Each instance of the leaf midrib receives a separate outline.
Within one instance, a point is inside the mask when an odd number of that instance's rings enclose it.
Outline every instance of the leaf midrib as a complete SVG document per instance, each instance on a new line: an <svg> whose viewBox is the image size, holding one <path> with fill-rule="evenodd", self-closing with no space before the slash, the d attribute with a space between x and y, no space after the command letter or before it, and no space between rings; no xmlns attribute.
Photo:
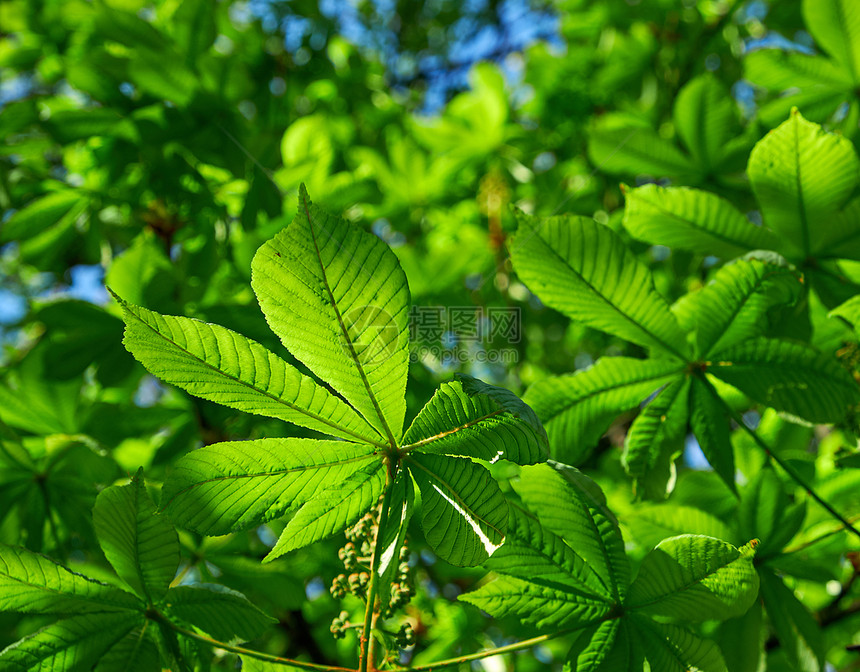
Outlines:
<svg viewBox="0 0 860 672"><path fill-rule="evenodd" d="M727 334L737 317L743 309L759 291L767 280L771 278L779 275L779 271L775 270L768 271L756 280L751 291L745 295L742 299L729 314L729 318L724 322L725 328L719 332L715 341L709 345L707 350L700 355L704 358L711 356L713 349L717 346L724 335ZM726 349L733 346L725 346L721 349ZM734 287L737 287L737 283L733 282Z"/></svg>
<svg viewBox="0 0 860 672"><path fill-rule="evenodd" d="M415 442L401 446L399 453L405 454L436 441L441 440L462 430L467 429L495 416L509 412L504 409L499 409L469 421L461 425Z"/></svg>
<svg viewBox="0 0 860 672"><path fill-rule="evenodd" d="M328 468L345 465L354 462L359 462L365 460L371 460L375 457L378 457L376 453L340 460L333 462L327 462L315 465L304 465L297 467L276 470L269 472L262 472L246 473L208 478L201 481L197 481L186 487L176 492L161 508L163 510L171 505L176 498L185 493L195 488L209 483L250 478L261 478L273 476L281 476L295 472L300 472L318 469Z"/></svg>
<svg viewBox="0 0 860 672"><path fill-rule="evenodd" d="M642 609L671 598L692 588L709 578L716 575L720 571L728 567L739 560L742 560L744 556L738 551L737 557L712 571L706 573L696 580L686 583L679 587L673 588L671 592L656 596L648 601L626 605L631 609ZM675 560L675 558L670 559Z"/></svg>
<svg viewBox="0 0 860 672"><path fill-rule="evenodd" d="M415 460L408 457L404 457L404 461L408 462L412 466L416 466L426 473L428 478L435 480L442 484L450 495L452 499L456 500L460 507L470 515L476 522L480 521L483 525L497 533L502 540L506 534L500 530L474 511L460 496L458 491L442 477L424 465ZM446 459L443 455L441 459ZM459 458L463 460L469 458ZM457 458L448 458L452 460Z"/></svg>
<svg viewBox="0 0 860 672"><path fill-rule="evenodd" d="M362 365L355 351L354 346L345 325L329 282L327 273L321 255L309 208L307 193L302 193L302 204L308 223L308 227L314 246L315 254L320 270L324 286L329 297L330 303L337 319L340 330L348 347L350 358L355 365L368 396L381 423L389 441L388 446L394 448L397 442L375 395Z"/></svg>
<svg viewBox="0 0 860 672"><path fill-rule="evenodd" d="M551 254L559 260L563 266L567 268L590 290L607 306L629 323L646 334L657 344L663 347L665 351L686 362L687 358L681 354L675 348L653 333L651 330L637 322L631 317L621 310L579 272L570 265L540 234L540 230L535 230L534 232L540 240L545 248L549 250ZM670 319L675 320L674 316L669 312Z"/></svg>
<svg viewBox="0 0 860 672"><path fill-rule="evenodd" d="M649 382L656 381L662 378L674 378L683 372L683 368L659 374L653 374L644 377L612 384L608 386L593 390L582 396L570 399L567 403L562 403L557 412L553 411L551 415L547 417L544 422L548 423L565 413L578 404L603 394L612 392L636 385L641 385ZM646 362L651 361L646 359L637 361ZM666 384L671 384L671 380ZM572 377L578 374L572 374Z"/></svg>
<svg viewBox="0 0 860 672"><path fill-rule="evenodd" d="M218 373L285 406L290 409L322 423L339 431L354 437L362 443L383 447L387 445L374 441L347 428L341 426L317 414L313 413L269 392L253 385L211 364L183 347L160 332L132 311L128 310L131 315L158 337L175 347L199 363ZM288 367L287 363L275 355L278 360ZM338 401L338 397L333 397Z"/></svg>
<svg viewBox="0 0 860 672"><path fill-rule="evenodd" d="M724 243L743 250L749 249L748 245L732 239L725 235L711 229L705 229L694 224L692 219L683 217L681 215L668 210L655 202L642 196L639 197L660 214L665 217L672 219L683 225L687 228L697 232L703 233ZM735 210L733 205L724 201L720 201L733 210L733 214L744 216ZM767 229L751 228L755 226L750 222L751 232L757 233L761 231L770 231Z"/></svg>

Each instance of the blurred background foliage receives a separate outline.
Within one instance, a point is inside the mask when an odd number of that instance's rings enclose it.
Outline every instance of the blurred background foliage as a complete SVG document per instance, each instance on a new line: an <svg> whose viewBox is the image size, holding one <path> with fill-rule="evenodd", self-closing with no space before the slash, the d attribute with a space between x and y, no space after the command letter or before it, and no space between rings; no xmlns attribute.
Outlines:
<svg viewBox="0 0 860 672"><path fill-rule="evenodd" d="M106 566L93 540L89 511L99 489L144 465L148 481L159 482L174 458L200 445L236 438L309 434L304 430L215 406L158 383L123 349L117 307L110 304L103 283L134 304L224 324L289 357L265 324L249 286L251 257L258 246L291 220L301 182L319 204L374 232L394 248L408 276L415 305L424 307L515 308L521 310L522 337L470 342L451 328L417 343L408 394L413 415L440 382L459 370L520 392L544 376L582 369L604 354L639 354L636 346L575 324L542 306L512 274L504 243L513 227L511 204L533 214L583 214L622 232L622 182L696 185L726 196L742 210L756 209L744 172L750 147L797 106L809 118L858 140L858 69L796 0L424 0L3 0L0 5L0 363L1 367L0 540L47 552L61 561ZM335 643L327 627L340 608L328 595L327 584L340 571L333 540L268 566L258 562L279 531L276 524L252 534L205 540L186 534L183 580L216 580L244 591L279 617L281 627L257 645L271 652L329 661L356 650L353 636ZM515 623L493 622L453 599L483 576L443 566L416 543L421 593L412 608L420 643L413 660L421 663L527 636ZM609 432L584 467L597 476L643 554L660 516L632 510L629 485L618 463L627 417ZM670 300L702 285L718 259L630 241ZM673 502L733 524L738 512L691 449L681 470ZM850 664L844 645L859 626L851 615L827 623L828 583L801 579L803 628L817 628L809 609L828 627L811 646L829 650L836 665ZM808 436L772 420L773 431L791 433L784 446L800 466L815 468ZM543 670L566 646L555 641L513 660L517 671ZM37 618L0 622L0 646L40 626ZM699 147L690 126L704 115L720 129L716 146ZM839 588L846 541L817 559ZM819 437L818 462L834 467L843 441L835 434ZM830 494L833 504L854 502L856 481L833 475ZM768 639L769 670L792 669L779 644ZM738 437L738 460L746 479L760 468ZM509 361L493 361L502 350L515 353Z"/></svg>

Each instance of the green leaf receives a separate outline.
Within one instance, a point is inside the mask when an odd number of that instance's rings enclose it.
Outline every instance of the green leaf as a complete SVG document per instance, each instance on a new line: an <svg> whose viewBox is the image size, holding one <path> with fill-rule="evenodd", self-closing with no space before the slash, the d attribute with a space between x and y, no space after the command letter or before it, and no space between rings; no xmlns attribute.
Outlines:
<svg viewBox="0 0 860 672"><path fill-rule="evenodd" d="M817 257L826 258L860 260L860 198L854 198L841 210L830 218L826 227L819 227L815 238L812 243L812 253Z"/></svg>
<svg viewBox="0 0 860 672"><path fill-rule="evenodd" d="M650 619L635 617L631 620L635 627L636 638L640 641L651 670L663 672L728 672L720 651L716 644L710 641L701 639L688 630L674 625L658 623Z"/></svg>
<svg viewBox="0 0 860 672"><path fill-rule="evenodd" d="M760 403L816 423L837 422L843 419L849 406L857 403L860 393L857 383L835 358L821 353L802 343L759 338L728 349L716 354L721 359L709 366L708 372L739 389Z"/></svg>
<svg viewBox="0 0 860 672"><path fill-rule="evenodd" d="M99 612L112 612L140 609L140 600L129 593L73 572L43 555L20 548L0 544L0 611L13 611L25 613L52 614L75 614Z"/></svg>
<svg viewBox="0 0 860 672"><path fill-rule="evenodd" d="M644 666L643 652L640 644L633 635L630 621L624 617L605 621L589 628L580 636L568 654L566 672L641 672Z"/></svg>
<svg viewBox="0 0 860 672"><path fill-rule="evenodd" d="M837 88L825 85L798 91L796 87L783 96L778 97L764 104L759 108L758 117L767 127L776 127L794 112L795 108L802 110L808 120L818 123L826 123L834 114L842 104L850 101L853 96L852 91L847 91L843 88Z"/></svg>
<svg viewBox="0 0 860 672"><path fill-rule="evenodd" d="M756 553L761 557L777 552L799 531L805 516L805 507L802 503L793 507L781 481L772 468L765 468L758 473L744 491L738 511L738 524L741 535L748 538L759 538L762 542Z"/></svg>
<svg viewBox="0 0 860 672"><path fill-rule="evenodd" d="M744 55L744 74L746 79L760 87L781 93L790 89L815 90L821 94L837 91L844 92L851 86L851 78L844 70L828 59L817 55L810 55L794 51L787 51L780 49L758 49Z"/></svg>
<svg viewBox="0 0 860 672"><path fill-rule="evenodd" d="M761 575L761 595L772 626L788 661L792 668L801 672L819 672L825 669L826 644L824 634L813 616L781 579L768 570L762 570Z"/></svg>
<svg viewBox="0 0 860 672"><path fill-rule="evenodd" d="M392 583L400 565L400 552L405 542L413 512L415 495L413 481L408 471L404 469L399 469L391 486L392 490L388 522L382 542L382 551L378 571L380 578L379 587L381 604L388 604Z"/></svg>
<svg viewBox="0 0 860 672"><path fill-rule="evenodd" d="M68 670L91 670L103 655L130 632L141 625L144 618L142 613L136 612L77 615L47 626L11 645L0 653L0 664L5 672L64 672Z"/></svg>
<svg viewBox="0 0 860 672"><path fill-rule="evenodd" d="M150 634L150 622L146 621L142 626L130 631L103 655L92 672L115 672L119 669L123 672L162 672L161 657L155 642Z"/></svg>
<svg viewBox="0 0 860 672"><path fill-rule="evenodd" d="M548 447L546 435L537 416L532 409L510 391L484 383L472 377L459 374L454 382L444 383L417 416L403 438L403 450L415 450L428 453L473 457L493 462L499 459L506 459L519 464L531 464L545 460Z"/></svg>
<svg viewBox="0 0 860 672"><path fill-rule="evenodd" d="M12 215L0 228L0 243L15 241L27 240L68 219L75 219L84 210L88 203L85 192L78 190L63 190L46 194L29 203L23 208Z"/></svg>
<svg viewBox="0 0 860 672"><path fill-rule="evenodd" d="M94 525L102 548L106 557L120 577L138 595L150 603L163 597L175 575L179 560L179 541L175 530L166 516L157 514L156 507L147 493L141 468L128 486L111 486L99 494L93 512Z"/></svg>
<svg viewBox="0 0 860 672"><path fill-rule="evenodd" d="M664 539L687 533L707 536L728 541L734 536L728 525L715 516L698 508L677 504L667 504L636 508L633 513L625 518L625 523L640 546L647 549L653 548Z"/></svg>
<svg viewBox="0 0 860 672"><path fill-rule="evenodd" d="M624 357L602 357L591 367L573 374L545 379L537 382L529 388L524 398L546 425L554 458L574 466L584 461L610 425L621 413L634 409L657 389L669 382L682 371L676 362L661 360L641 360Z"/></svg>
<svg viewBox="0 0 860 672"><path fill-rule="evenodd" d="M626 592L630 575L629 563L625 554L623 540L616 518L607 508L605 497L597 484L576 469L556 462L523 469L517 489L527 507L536 513L544 526L564 539L583 558L591 565L615 600L619 600Z"/></svg>
<svg viewBox="0 0 860 672"><path fill-rule="evenodd" d="M140 48L135 51L135 57L129 61L128 74L132 82L151 95L170 101L180 107L185 107L190 103L198 86L198 80L193 71L187 67L172 49L151 50L146 48Z"/></svg>
<svg viewBox="0 0 860 672"><path fill-rule="evenodd" d="M762 610L760 601L756 601L744 616L721 623L718 633L718 642L730 672L758 672L766 669Z"/></svg>
<svg viewBox="0 0 860 672"><path fill-rule="evenodd" d="M395 255L382 240L324 212L312 203L303 187L299 195L299 210L293 223L257 250L252 265L252 286L270 326L291 353L336 390L393 444L401 436L405 407L405 389L408 366L408 329L409 293L405 276Z"/></svg>
<svg viewBox="0 0 860 672"><path fill-rule="evenodd" d="M378 442L381 438L357 413L340 399L256 342L223 327L184 317L165 316L125 302L114 296L123 307L126 326L124 342L127 348L152 374L197 396L241 411L277 418L328 434L351 440Z"/></svg>
<svg viewBox="0 0 860 672"><path fill-rule="evenodd" d="M638 344L685 360L686 338L664 299L656 292L650 272L611 229L583 217L534 218L517 211L519 228L511 246L512 259L517 274L543 302L576 320L594 328L609 332Z"/></svg>
<svg viewBox="0 0 860 672"><path fill-rule="evenodd" d="M856 332L860 332L860 294L849 299L829 312L827 316L837 316L846 320Z"/></svg>
<svg viewBox="0 0 860 672"><path fill-rule="evenodd" d="M324 483L340 482L376 459L373 446L339 441L319 441L291 438L283 438L221 443L193 451L179 460L171 471L162 493L162 506L167 506L175 524L208 535L218 535L250 527L282 516L310 500Z"/></svg>
<svg viewBox="0 0 860 672"><path fill-rule="evenodd" d="M747 611L758 595L759 579L753 563L753 544L739 549L724 541L710 537L686 534L664 540L646 556L630 589L625 605L627 609L693 622L715 619L721 620L740 616Z"/></svg>
<svg viewBox="0 0 860 672"><path fill-rule="evenodd" d="M752 151L748 167L749 179L762 211L764 222L782 241L787 256L796 259L803 259L811 253L817 236L818 222L824 220L843 207L856 186L860 175L860 165L852 143L847 139L825 131L818 125L807 121L795 110L789 119L759 142Z"/></svg>
<svg viewBox="0 0 860 672"><path fill-rule="evenodd" d="M805 24L817 43L849 72L855 85L860 84L860 31L860 7L852 0L803 0L803 15Z"/></svg>
<svg viewBox="0 0 860 672"><path fill-rule="evenodd" d="M732 258L754 249L774 249L779 241L766 229L753 224L727 200L709 192L683 187L663 187L650 184L633 189L624 189L625 196L624 225L633 237L654 244L659 244L694 252Z"/></svg>
<svg viewBox="0 0 860 672"><path fill-rule="evenodd" d="M650 128L631 126L618 128L600 128L593 131L588 138L588 152L594 164L603 172L612 174L635 175L643 174L655 177L676 177L695 176L698 171L694 163L671 143L661 138Z"/></svg>
<svg viewBox="0 0 860 672"><path fill-rule="evenodd" d="M718 165L725 146L738 126L736 104L725 87L710 73L691 79L680 91L675 101L673 113L673 118L677 132L695 160L705 168L712 169Z"/></svg>
<svg viewBox="0 0 860 672"><path fill-rule="evenodd" d="M375 460L318 491L296 514L290 521L282 533L276 545L263 561L268 562L288 552L311 544L340 532L354 523L375 505L385 489L386 481L386 473L381 460Z"/></svg>
<svg viewBox="0 0 860 672"><path fill-rule="evenodd" d="M528 581L543 586L558 588L589 598L595 598L611 604L612 592L593 567L558 535L541 525L535 517L517 505L509 503L508 529L505 542L484 565L492 571Z"/></svg>
<svg viewBox="0 0 860 672"><path fill-rule="evenodd" d="M561 585L544 585L512 577L502 576L474 591L459 597L459 599L471 604L498 618L514 616L524 623L534 626L540 630L552 631L573 626L584 626L605 617L610 612L610 605L600 599L574 592Z"/></svg>
<svg viewBox="0 0 860 672"><path fill-rule="evenodd" d="M282 663L274 663L253 658L247 655L240 656L242 663L242 672L299 672L304 669Z"/></svg>
<svg viewBox="0 0 860 672"><path fill-rule="evenodd" d="M707 460L733 493L736 492L734 455L730 439L730 429L724 406L715 397L716 392L712 385L706 383L695 376L691 381L690 396L690 426Z"/></svg>
<svg viewBox="0 0 860 672"><path fill-rule="evenodd" d="M802 285L798 277L786 266L781 266L752 258L738 261L722 267L710 283L698 291L685 295L672 307L682 326L696 331L697 355L703 358L754 337L762 336L767 328L768 311L773 307L793 304L800 297Z"/></svg>
<svg viewBox="0 0 860 672"><path fill-rule="evenodd" d="M626 471L634 480L634 491L638 499L662 500L673 490L676 476L674 460L683 450L687 430L690 378L684 377L666 386L640 413L633 422L625 439L622 461Z"/></svg>
<svg viewBox="0 0 860 672"><path fill-rule="evenodd" d="M121 295L125 304L135 304L145 307L168 307L174 305L177 288L175 266L165 252L163 242L150 232L146 231L140 235L136 236L131 245L113 258L105 276L105 284L114 296Z"/></svg>
<svg viewBox="0 0 860 672"><path fill-rule="evenodd" d="M466 459L413 452L402 458L421 491L422 525L426 539L435 553L445 561L458 566L474 566L482 563L496 551L504 540L508 517L507 504L496 482L485 468Z"/></svg>
<svg viewBox="0 0 860 672"><path fill-rule="evenodd" d="M218 640L229 641L237 638L246 641L260 636L276 619L270 617L256 607L242 594L220 585L204 583L192 586L180 586L170 589L166 598L168 605L167 616L178 618L191 624Z"/></svg>

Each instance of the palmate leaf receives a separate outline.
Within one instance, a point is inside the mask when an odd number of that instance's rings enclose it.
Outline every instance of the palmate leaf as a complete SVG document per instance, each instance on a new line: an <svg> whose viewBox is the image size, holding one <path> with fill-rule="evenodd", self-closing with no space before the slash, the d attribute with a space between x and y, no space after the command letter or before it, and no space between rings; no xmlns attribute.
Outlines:
<svg viewBox="0 0 860 672"><path fill-rule="evenodd" d="M291 438L222 443L193 451L179 460L171 472L162 492L162 505L167 507L175 523L207 535L217 535L257 525L284 515L305 503L328 484L339 482L373 462L381 463L372 445L337 441L319 441Z"/></svg>
<svg viewBox="0 0 860 672"><path fill-rule="evenodd" d="M13 611L42 614L79 614L99 612L114 612L138 609L141 603L139 599L124 591L73 572L43 555L23 549L0 544L0 611Z"/></svg>
<svg viewBox="0 0 860 672"><path fill-rule="evenodd" d="M736 492L734 454L730 439L730 433L724 406L716 397L713 386L696 377L691 380L689 407L689 419L691 428L703 453L715 471L723 480L732 492Z"/></svg>
<svg viewBox="0 0 860 672"><path fill-rule="evenodd" d="M738 124L736 106L728 91L718 81L713 75L707 74L695 78L685 85L679 93L674 105L673 119L679 135L694 159L699 165L712 169L719 164L726 144L734 135Z"/></svg>
<svg viewBox="0 0 860 672"><path fill-rule="evenodd" d="M860 84L860 51L857 46L860 42L860 7L851 0L804 0L803 5L804 22L817 43L850 73L854 85Z"/></svg>
<svg viewBox="0 0 860 672"><path fill-rule="evenodd" d="M835 359L801 343L762 338L756 338L713 355L714 359L707 372L734 386L760 403L816 423L837 422L843 419L848 408L860 400L860 388L851 375Z"/></svg>
<svg viewBox="0 0 860 672"><path fill-rule="evenodd" d="M114 295L123 308L126 327L124 343L129 350L152 374L197 396L242 411L280 419L345 439L381 443L381 436L357 413L340 399L256 342L223 327L184 317L164 316L144 308L127 303Z"/></svg>
<svg viewBox="0 0 860 672"><path fill-rule="evenodd" d="M632 586L620 532L606 513L603 495L597 485L568 466L551 464L524 468L517 489L536 516L512 504L506 542L486 564L499 578L459 598L482 608L494 616L513 616L544 631L557 632L563 628L582 631L569 653L566 669L591 672L641 672L646 657L652 670L727 672L716 644L698 638L685 628L656 621L652 617L699 621L732 617L743 613L754 601L758 593L758 576L752 562L752 546L739 549L713 537L686 535L662 541L646 558ZM543 485L543 496L536 496Z"/></svg>
<svg viewBox="0 0 860 672"><path fill-rule="evenodd" d="M404 436L402 450L429 453L472 457L493 462L499 459L504 459L520 464L531 464L545 460L548 448L546 434L539 420L530 407L508 390L489 385L468 376L458 374L455 381L443 384L414 420Z"/></svg>
<svg viewBox="0 0 860 672"><path fill-rule="evenodd" d="M772 307L792 304L798 299L802 286L798 277L787 267L752 258L747 260L740 260L722 267L711 282L699 291L685 295L672 308L682 327L695 331L696 355L705 359L711 354L764 334L767 327L768 312Z"/></svg>
<svg viewBox="0 0 860 672"><path fill-rule="evenodd" d="M52 192L35 199L8 218L0 229L0 243L25 240L35 236L60 223L65 220L74 219L85 209L89 201L85 191L73 189Z"/></svg>
<svg viewBox="0 0 860 672"><path fill-rule="evenodd" d="M744 55L744 75L751 82L763 88L780 92L796 88L803 90L814 89L822 93L826 91L846 91L851 85L851 80L845 70L829 59L819 56L778 49L758 49Z"/></svg>
<svg viewBox="0 0 860 672"><path fill-rule="evenodd" d="M630 570L617 520L607 507L605 497L600 489L593 481L576 469L556 462L523 469L517 489L527 507L536 513L543 525L566 540L592 567L616 600L623 598L629 581Z"/></svg>
<svg viewBox="0 0 860 672"><path fill-rule="evenodd" d="M778 241L766 228L756 226L751 222L727 200L709 192L683 187L662 187L655 185L645 185L634 189L624 188L625 198L624 225L633 237L647 242L700 253L732 258L753 249L775 249Z"/></svg>
<svg viewBox="0 0 860 672"><path fill-rule="evenodd" d="M374 460L340 480L335 481L318 491L296 514L290 521L273 549L265 558L264 563L270 561L288 552L311 544L340 532L354 523L375 504L383 492L386 484L386 473L381 460Z"/></svg>
<svg viewBox="0 0 860 672"><path fill-rule="evenodd" d="M422 504L422 525L426 539L436 554L449 563L459 566L474 566L486 560L503 543L507 524L507 503L494 479L486 469L468 459L412 452L402 459L420 489Z"/></svg>
<svg viewBox="0 0 860 672"><path fill-rule="evenodd" d="M103 654L93 672L114 672L118 670L125 672L162 672L161 657L157 646L151 634L153 628L149 622L144 622L141 626L133 629Z"/></svg>
<svg viewBox="0 0 860 672"><path fill-rule="evenodd" d="M486 563L486 567L503 576L473 592L463 595L460 599L481 608L497 617L512 615L541 629L556 629L594 622L610 613L612 605L612 591L591 565L560 537L540 524L533 515L511 503L509 507L508 534L505 542Z"/></svg>
<svg viewBox="0 0 860 672"><path fill-rule="evenodd" d="M644 654L641 642L636 638L633 627L629 619L613 619L588 628L579 638L567 655L569 672L641 672L644 667Z"/></svg>
<svg viewBox="0 0 860 672"><path fill-rule="evenodd" d="M674 459L683 451L688 418L690 379L685 377L666 386L643 410L632 423L625 440L622 462L627 472L634 480L634 491L638 499L662 500L674 489L675 474Z"/></svg>
<svg viewBox="0 0 860 672"><path fill-rule="evenodd" d="M805 500L793 506L781 481L772 468L765 468L758 472L744 491L738 510L738 525L741 535L761 538L762 544L757 550L760 557L779 552L800 529L806 514Z"/></svg>
<svg viewBox="0 0 860 672"><path fill-rule="evenodd" d="M155 505L147 493L141 469L128 486L113 486L102 491L98 497L93 512L94 523L99 540L106 557L120 577L138 595L150 603L163 597L174 577L179 561L179 541L174 527L165 516L157 514Z"/></svg>
<svg viewBox="0 0 860 672"><path fill-rule="evenodd" d="M394 253L377 237L351 226L342 219L327 214L311 203L306 190L300 189L298 214L291 224L258 250L252 264L252 286L269 324L290 352L339 393L393 444L401 436L405 409L405 387L408 368L408 327L409 293L405 276Z"/></svg>
<svg viewBox="0 0 860 672"><path fill-rule="evenodd" d="M845 259L860 260L860 198L854 198L841 210L830 218L826 227L820 227L812 242L812 253L818 258Z"/></svg>
<svg viewBox="0 0 860 672"><path fill-rule="evenodd" d="M576 320L590 326L616 335L661 353L685 359L686 337L665 301L655 290L650 272L624 244L612 230L584 217L562 217L536 218L517 212L519 228L511 246L511 256L518 275L543 302Z"/></svg>
<svg viewBox="0 0 860 672"><path fill-rule="evenodd" d="M788 661L792 668L801 672L819 672L825 669L826 642L823 631L813 616L778 576L768 569L761 570L761 596L772 626Z"/></svg>
<svg viewBox="0 0 860 672"><path fill-rule="evenodd" d="M682 369L676 362L665 360L642 360L624 357L603 357L588 369L569 375L548 378L537 382L529 388L524 398L546 425L554 459L576 466L584 460L613 421L622 413L636 408L641 402L681 373Z"/></svg>
<svg viewBox="0 0 860 672"><path fill-rule="evenodd" d="M631 585L626 604L628 609L659 616L665 616L689 622L716 619L723 620L740 616L746 612L758 595L759 578L753 563L753 545L739 549L726 542L714 538L687 534L664 540L645 557L635 581Z"/></svg>
<svg viewBox="0 0 860 672"><path fill-rule="evenodd" d="M688 630L675 625L659 623L649 619L633 616L631 620L635 630L635 636L641 643L641 647L650 664L650 669L668 672L727 672L725 662L717 645L712 641L701 639Z"/></svg>
<svg viewBox="0 0 860 672"><path fill-rule="evenodd" d="M385 535L382 540L382 551L378 571L380 577L379 588L379 595L381 604L388 604L391 590L391 585L399 568L400 560L400 552L406 540L409 524L413 515L415 495L412 477L407 470L400 469L396 475L391 485L392 491L390 505L389 522L385 530Z"/></svg>
<svg viewBox="0 0 860 672"><path fill-rule="evenodd" d="M589 134L588 152L594 164L598 166L603 173L632 175L642 174L658 177L698 177L699 169L691 159L671 143L661 138L653 129L639 126L626 126L619 128L598 128Z"/></svg>
<svg viewBox="0 0 860 672"><path fill-rule="evenodd" d="M116 644L124 639L129 633L143 624L144 616L139 611L96 614L81 614L47 626L11 645L1 652L2 670L10 672L63 672L67 670L91 670L103 655Z"/></svg>
<svg viewBox="0 0 860 672"><path fill-rule="evenodd" d="M508 529L505 543L484 565L492 571L550 587L560 587L572 594L570 599L575 600L576 595L587 598L586 605L596 600L610 606L613 598L611 589L593 567L558 535L541 524L534 515L515 503L509 503Z"/></svg>
<svg viewBox="0 0 860 672"><path fill-rule="evenodd" d="M860 177L860 164L851 142L847 139L824 131L819 125L806 121L795 109L789 119L769 134L755 146L750 156L748 173L751 185L760 205L765 223L781 240L787 256L797 260L808 256L813 248L818 222L842 208L854 190Z"/></svg>
<svg viewBox="0 0 860 672"><path fill-rule="evenodd" d="M259 636L276 620L267 615L255 606L242 594L217 584L199 584L191 586L179 586L169 590L166 597L168 617L174 617L191 624L218 640L225 641L237 638L247 641Z"/></svg>
<svg viewBox="0 0 860 672"><path fill-rule="evenodd" d="M854 330L860 332L860 296L855 296L830 311L829 316L837 316L842 318L850 324Z"/></svg>
<svg viewBox="0 0 860 672"><path fill-rule="evenodd" d="M698 508L676 504L661 504L643 508L638 506L633 513L625 518L625 523L631 531L634 538L641 547L648 549L655 548L663 539L689 533L707 536L725 540L733 538L734 534L728 525L717 517Z"/></svg>
<svg viewBox="0 0 860 672"><path fill-rule="evenodd" d="M554 586L503 575L477 590L462 596L458 599L474 605L498 618L513 616L522 622L536 627L541 630L554 630L576 626L584 627L596 622L610 612L610 606L600 599L572 592L560 585Z"/></svg>

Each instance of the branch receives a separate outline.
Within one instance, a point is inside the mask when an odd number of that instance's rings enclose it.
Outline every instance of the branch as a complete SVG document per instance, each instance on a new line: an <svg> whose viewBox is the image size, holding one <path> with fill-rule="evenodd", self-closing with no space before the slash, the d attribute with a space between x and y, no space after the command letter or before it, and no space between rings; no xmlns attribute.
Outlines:
<svg viewBox="0 0 860 672"><path fill-rule="evenodd" d="M697 371L695 375L704 383L711 394L726 410L730 416L753 440L766 454L771 460L779 466L826 511L843 525L845 529L860 538L860 531L820 496L814 490L791 465L776 454L770 448L756 432L747 426L740 415L730 406L723 399L707 379L704 372Z"/></svg>
<svg viewBox="0 0 860 672"><path fill-rule="evenodd" d="M244 656L276 664L289 665L299 669L309 670L321 672L356 672L348 668L310 663L276 656L228 644L184 628L175 624L159 613L149 616L154 620L156 620L182 635L209 645Z"/></svg>
<svg viewBox="0 0 860 672"><path fill-rule="evenodd" d="M370 578L366 598L366 608L363 629L360 636L361 648L358 672L365 672L376 669L374 659L375 641L370 634L375 621L376 605L378 589L380 559L383 551L382 547L385 528L387 523L392 494L392 487L393 477L389 468L389 476L383 498L376 532L376 536L370 569Z"/></svg>
<svg viewBox="0 0 860 672"><path fill-rule="evenodd" d="M467 655L418 666L398 666L396 669L402 672L431 672L438 669L458 665L472 661L528 648L552 639L586 628L598 621L589 621L579 625L561 630L554 633L539 636L512 644Z"/></svg>

